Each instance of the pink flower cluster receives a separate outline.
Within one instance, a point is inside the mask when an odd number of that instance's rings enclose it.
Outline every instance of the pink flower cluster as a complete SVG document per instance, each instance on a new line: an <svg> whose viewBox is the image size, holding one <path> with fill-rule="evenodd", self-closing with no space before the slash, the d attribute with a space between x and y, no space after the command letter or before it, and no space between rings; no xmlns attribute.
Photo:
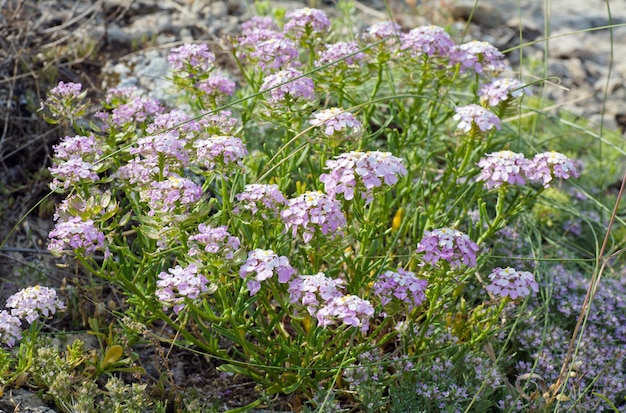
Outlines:
<svg viewBox="0 0 626 413"><path fill-rule="evenodd" d="M250 52L248 56L248 61L254 64L263 70L269 69L276 70L287 70L298 63L299 54L296 45L292 40L280 37L272 37L266 40L257 42L254 47Z"/></svg>
<svg viewBox="0 0 626 413"><path fill-rule="evenodd" d="M447 58L455 45L449 34L443 28L433 25L428 25L413 29L406 34L401 34L401 43L400 50L407 51L414 57L422 55L426 55L429 57L440 57Z"/></svg>
<svg viewBox="0 0 626 413"><path fill-rule="evenodd" d="M151 209L148 215L176 213L180 209L185 209L200 200L202 196L202 187L194 183L191 179L171 173L167 178L161 181L152 182L150 186L140 192L141 200L146 201Z"/></svg>
<svg viewBox="0 0 626 413"><path fill-rule="evenodd" d="M214 228L201 223L198 227L199 233L189 237L189 241L194 241L199 245L204 246L204 251L211 254L219 254L228 259L232 259L235 251L239 249L240 243L239 238L231 235L227 230L226 226L222 226ZM189 251L188 255L193 256L199 253L197 247L192 246Z"/></svg>
<svg viewBox="0 0 626 413"><path fill-rule="evenodd" d="M298 234L298 230L302 230L303 234L303 239L305 243L310 242L316 232L320 232L327 237L334 238L342 235L341 229L346 225L346 218L342 211L339 202L333 197L320 192L310 191L288 201L288 207L281 212L281 217L284 219L287 230L291 230L294 237Z"/></svg>
<svg viewBox="0 0 626 413"><path fill-rule="evenodd" d="M479 74L486 70L491 73L499 73L509 68L505 60L505 56L495 47L489 43L484 41L475 41L475 40L464 44L456 46L452 53L454 62L460 64L460 69L462 72L468 69L472 69Z"/></svg>
<svg viewBox="0 0 626 413"><path fill-rule="evenodd" d="M499 78L501 79L496 79L489 83L481 86L478 92L481 104L487 106L495 106L502 102L506 101L510 99L519 97L525 94L530 94L529 90L527 90L521 82L515 79L511 79Z"/></svg>
<svg viewBox="0 0 626 413"><path fill-rule="evenodd" d="M55 96L59 98L66 99L79 98L81 93L82 87L80 83L67 82L60 81L56 87L50 89L49 94Z"/></svg>
<svg viewBox="0 0 626 413"><path fill-rule="evenodd" d="M457 128L465 133L469 133L476 128L482 132L485 132L494 128L499 129L501 128L500 119L492 112L476 104L471 104L463 107L458 107L455 109L456 113L453 118L455 120L459 122Z"/></svg>
<svg viewBox="0 0 626 413"><path fill-rule="evenodd" d="M275 217L279 216L281 210L287 203L286 199L279 189L277 184L250 184L245 186L244 191L235 197L240 202L233 210L234 214L239 214L242 209L248 211L253 215L260 211L263 217L267 219L266 211Z"/></svg>
<svg viewBox="0 0 626 413"><path fill-rule="evenodd" d="M338 64L349 65L359 65L363 64L365 58L365 54L359 51L359 47L356 41L349 42L340 42L332 44L327 44L325 50L321 51L318 58L315 62L315 66L318 67L335 62Z"/></svg>
<svg viewBox="0 0 626 413"><path fill-rule="evenodd" d="M283 104L287 102L302 99L306 101L311 101L315 99L314 90L314 85L312 79L308 77L302 77L303 73L293 68L289 68L266 77L261 87L261 91L268 91L267 101L271 104Z"/></svg>
<svg viewBox="0 0 626 413"><path fill-rule="evenodd" d="M37 285L23 289L12 295L7 299L6 306L10 311L4 310L0 311L0 340L9 347L13 347L22 337L21 318L24 318L30 324L39 319L42 314L45 317L49 317L57 312L66 309L65 304L58 298L55 290L50 288Z"/></svg>
<svg viewBox="0 0 626 413"><path fill-rule="evenodd" d="M325 134L329 136L346 134L349 132L355 133L361 130L362 123L356 119L352 113L347 112L340 108L334 107L332 108L326 109L313 113L314 119L310 120L309 123L314 126L323 128Z"/></svg>
<svg viewBox="0 0 626 413"><path fill-rule="evenodd" d="M549 187L554 178L568 179L572 177L577 178L579 174L573 161L562 154L557 152L547 152L536 154L532 160L527 159L521 154L506 150L488 154L477 163L481 171L476 181L485 181L488 189L497 188L504 184L519 185L524 185L527 179L534 181L540 181L545 188Z"/></svg>
<svg viewBox="0 0 626 413"><path fill-rule="evenodd" d="M353 199L357 189L361 191L361 196L369 204L373 199L373 191L384 184L390 186L395 184L401 176L407 175L407 171L403 164L401 159L394 156L387 152L371 151L373 152L352 152L339 155L333 160L326 161L326 169L330 169L330 173L320 175L320 181L324 183L326 192L331 195L343 194L344 199L349 200Z"/></svg>
<svg viewBox="0 0 626 413"><path fill-rule="evenodd" d="M235 82L228 78L220 75L213 75L205 79L200 81L196 84L196 88L204 93L210 97L210 98L218 100L218 99L226 96L230 96L233 94L236 85Z"/></svg>
<svg viewBox="0 0 626 413"><path fill-rule="evenodd" d="M6 307L11 309L11 315L17 317L23 317L30 325L42 315L48 317L55 314L57 310L65 310L65 305L57 296L56 291L52 288L44 287L37 285L23 289L12 295L7 300Z"/></svg>
<svg viewBox="0 0 626 413"><path fill-rule="evenodd" d="M442 228L429 231L425 231L421 241L418 244L416 253L424 253L422 259L432 265L437 265L440 260L447 261L453 269L459 269L463 265L471 267L476 267L476 254L479 250L479 246L465 234L457 230L449 228Z"/></svg>
<svg viewBox="0 0 626 413"><path fill-rule="evenodd" d="M318 310L316 314L318 325L323 326L327 326L333 324L337 319L341 320L343 324L354 327L360 327L361 333L366 333L369 328L369 321L374 313L374 308L368 301L353 295L345 295L333 298L323 307Z"/></svg>
<svg viewBox="0 0 626 413"><path fill-rule="evenodd" d="M486 288L488 292L503 298L508 296L512 299L527 297L531 292L538 292L539 287L532 273L525 271L517 271L513 268L509 267L503 269L498 267L493 270L489 277L491 284Z"/></svg>
<svg viewBox="0 0 626 413"><path fill-rule="evenodd" d="M193 146L196 150L196 158L197 162L209 170L213 170L219 167L223 167L225 171L235 165L241 165L242 160L249 153L240 138L231 136L211 136L211 138L194 141Z"/></svg>
<svg viewBox="0 0 626 413"><path fill-rule="evenodd" d="M293 34L296 38L307 37L315 34L319 35L327 32L332 24L324 12L318 9L310 8L301 8L288 12L285 17L288 19L284 27L284 32Z"/></svg>
<svg viewBox="0 0 626 413"><path fill-rule="evenodd" d="M99 175L95 172L98 170L98 166L93 163L83 160L80 156L74 155L65 161L48 168L53 178L52 182L50 184L50 189L54 191L61 188L67 189L72 185L89 182L95 182L99 180Z"/></svg>
<svg viewBox="0 0 626 413"><path fill-rule="evenodd" d="M279 256L271 250L254 249L256 250L249 252L247 260L240 268L239 273L242 279L248 278L249 274L253 274L253 278L247 281L247 285L251 295L255 295L260 290L261 282L270 278L276 273L279 283L286 283L290 281L295 272L289 263L288 258L284 256Z"/></svg>
<svg viewBox="0 0 626 413"><path fill-rule="evenodd" d="M398 24L394 22L390 21L384 21L375 23L368 28L366 32L367 35L375 40L381 40L388 37L393 36L400 36L402 27Z"/></svg>
<svg viewBox="0 0 626 413"><path fill-rule="evenodd" d="M171 268L166 272L161 272L158 276L156 296L160 302L164 304L163 309L165 312L169 307L173 307L174 314L178 314L185 306L184 302L186 298L193 300L197 299L202 293L208 291L208 281L204 275L198 273L199 270L196 264L191 264L184 268L178 264L175 268Z"/></svg>
<svg viewBox="0 0 626 413"><path fill-rule="evenodd" d="M96 228L93 220L84 220L78 217L69 217L65 220L58 221L53 230L48 234L49 239L48 250L57 255L61 255L71 250L77 250L86 254L90 254L98 250L104 251L106 258L110 254L108 248L105 244L105 234Z"/></svg>
<svg viewBox="0 0 626 413"><path fill-rule="evenodd" d="M168 58L168 61L171 67L177 71L184 72L189 74L196 73L205 73L210 71L213 67L215 60L215 55L208 50L208 46L205 44L185 44L183 45L172 49Z"/></svg>
<svg viewBox="0 0 626 413"><path fill-rule="evenodd" d="M307 307L307 310L311 316L315 316L319 308L332 299L336 297L344 296L340 290L343 286L344 281L338 278L334 279L325 276L323 272L312 275L302 275L291 281L288 291L290 295L290 301L292 304L297 303Z"/></svg>
<svg viewBox="0 0 626 413"><path fill-rule="evenodd" d="M422 304L425 299L425 293L429 281L417 278L413 272L398 268L396 272L392 271L387 271L379 276L378 280L374 284L371 291L376 295L380 297L382 306L387 306L394 298L407 305L409 312Z"/></svg>
<svg viewBox="0 0 626 413"><path fill-rule="evenodd" d="M81 156L87 154L92 154L99 157L103 153L98 144L94 135L89 136L73 136L75 137L66 136L60 140L60 144L53 145L54 157L60 159L67 160L75 156Z"/></svg>

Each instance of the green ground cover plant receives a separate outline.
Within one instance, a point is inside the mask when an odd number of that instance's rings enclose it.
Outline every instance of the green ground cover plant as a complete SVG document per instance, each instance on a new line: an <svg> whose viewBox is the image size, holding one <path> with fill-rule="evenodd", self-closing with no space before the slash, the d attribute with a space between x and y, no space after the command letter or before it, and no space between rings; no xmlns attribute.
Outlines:
<svg viewBox="0 0 626 413"><path fill-rule="evenodd" d="M624 160L620 136L593 134L588 127L541 111L545 102L534 92L539 85L508 67L503 53L485 41L462 41L462 35L432 24L404 31L393 21L380 22L359 33L344 23L334 25L321 10L306 8L253 18L244 24L240 36L223 41L239 72L226 74L217 66L215 52L207 44L187 44L171 49L171 101L159 102L130 89L109 89L103 102L89 102L81 84L61 82L52 89L40 112L52 123L64 125L70 132L55 145L50 190L65 197L56 207L48 249L63 259L79 261L81 270L117 289L125 297L125 308L115 312L121 333L95 331L101 351L84 349L80 340L58 351L40 334L46 319L68 308L52 288L33 286L13 294L0 314L2 380L7 387L32 382L65 411L172 411L171 404L146 397L146 384L125 385L121 378L140 373L126 352L145 337L219 360L219 371L251 378L257 385L259 398L237 412L270 405L272 400L286 400L302 411L428 412L493 411L619 411L624 408L624 356L626 349L624 282L618 277L599 278L609 265L619 268L622 222L609 206L617 197L606 192L622 171L600 171L600 159ZM218 408L179 401L179 411L210 411Z"/></svg>

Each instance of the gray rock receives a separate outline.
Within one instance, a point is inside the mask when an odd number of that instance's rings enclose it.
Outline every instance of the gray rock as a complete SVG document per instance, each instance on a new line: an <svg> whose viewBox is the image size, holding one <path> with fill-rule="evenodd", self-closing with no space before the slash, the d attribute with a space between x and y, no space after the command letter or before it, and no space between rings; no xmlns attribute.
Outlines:
<svg viewBox="0 0 626 413"><path fill-rule="evenodd" d="M17 412L24 413L56 413L56 411L51 408L36 394L21 388L19 389L7 389L0 400L0 413L4 412L9 413Z"/></svg>
<svg viewBox="0 0 626 413"><path fill-rule="evenodd" d="M501 8L487 2L477 2L473 0L461 0L452 4L451 14L453 18L458 19L467 20L471 17L472 22L489 29L493 29L503 25L505 20L500 12Z"/></svg>

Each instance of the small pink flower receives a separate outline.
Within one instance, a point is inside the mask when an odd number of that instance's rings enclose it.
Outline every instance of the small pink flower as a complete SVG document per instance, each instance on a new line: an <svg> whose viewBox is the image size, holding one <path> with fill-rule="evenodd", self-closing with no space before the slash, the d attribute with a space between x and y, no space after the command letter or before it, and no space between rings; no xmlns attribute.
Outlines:
<svg viewBox="0 0 626 413"><path fill-rule="evenodd" d="M525 159L524 154L516 153L507 150L488 154L478 162L478 166L481 168L481 172L476 181L485 181L486 185L488 189L498 188L504 184L517 185L524 185L528 176L530 166L529 161Z"/></svg>
<svg viewBox="0 0 626 413"><path fill-rule="evenodd" d="M292 280L289 286L290 302L293 304L298 303L306 307L310 315L315 316L319 308L334 298L343 296L343 293L338 289L344 288L342 279L333 279L326 277L324 273L320 272L314 275L302 275Z"/></svg>
<svg viewBox="0 0 626 413"><path fill-rule="evenodd" d="M486 288L488 292L503 298L508 296L512 299L527 297L531 292L538 292L538 283L536 282L533 274L525 271L516 271L515 269L508 267L503 269L498 267L493 270L489 277L492 283Z"/></svg>
<svg viewBox="0 0 626 413"><path fill-rule="evenodd" d="M457 230L449 228L442 228L429 231L425 231L421 241L418 244L416 253L424 253L423 260L433 265L437 265L440 260L448 261L451 267L458 270L463 265L471 267L476 267L476 255L479 250L479 246L465 234Z"/></svg>
<svg viewBox="0 0 626 413"><path fill-rule="evenodd" d="M302 8L288 12L285 17L288 19L284 27L285 33L291 33L298 39L306 35L316 34L317 35L325 33L329 30L331 23L330 21L324 12L318 9L310 8Z"/></svg>
<svg viewBox="0 0 626 413"><path fill-rule="evenodd" d="M332 197L321 192L309 191L295 198L289 200L287 209L281 211L281 216L284 220L285 224L287 230L291 230L294 237L301 231L305 243L309 243L313 237L318 232L330 238L334 238L339 237L343 234L341 230L346 224L346 219L341 209L340 203Z"/></svg>
<svg viewBox="0 0 626 413"><path fill-rule="evenodd" d="M243 210L250 211L253 216L260 211L263 217L267 219L266 212L270 212L272 216L278 216L282 208L287 205L287 201L283 194L279 190L278 185L272 184L250 184L245 186L244 191L235 197L240 202L232 212L238 214Z"/></svg>
<svg viewBox="0 0 626 413"><path fill-rule="evenodd" d="M447 58L450 52L455 45L449 34L443 28L433 25L429 25L416 28L401 36L401 43L400 50L409 52L411 56L415 57L424 54L430 57L440 57Z"/></svg>
<svg viewBox="0 0 626 413"><path fill-rule="evenodd" d="M322 127L325 134L329 136L346 134L349 131L356 133L362 128L362 123L356 119L352 113L344 111L343 109L334 107L313 113L314 119L310 120L309 123L317 127Z"/></svg>
<svg viewBox="0 0 626 413"><path fill-rule="evenodd" d="M178 264L175 268L171 268L166 272L161 272L158 276L156 295L158 299L164 306L164 311L173 306L174 313L178 314L185 306L184 302L186 298L193 300L197 299L200 295L208 290L208 281L204 275L198 273L199 269L194 263L184 268Z"/></svg>
<svg viewBox="0 0 626 413"><path fill-rule="evenodd" d="M451 52L454 63L460 63L460 70L472 69L477 73L481 73L486 70L492 73L499 73L509 68L505 61L505 56L492 45L490 43L482 41L472 41L455 47L455 50Z"/></svg>
<svg viewBox="0 0 626 413"><path fill-rule="evenodd" d="M271 250L254 249L256 250L249 252L247 260L240 268L239 273L242 279L246 279L251 273L254 274L252 279L248 281L247 285L251 295L255 295L260 290L261 282L270 278L276 273L279 283L286 283L290 281L295 272L289 263L288 258L284 256L279 256Z"/></svg>
<svg viewBox="0 0 626 413"><path fill-rule="evenodd" d="M552 151L538 154L529 162L529 168L528 175L529 179L540 181L546 189L550 186L551 181L555 178L568 179L572 177L577 178L579 174L573 161L566 156L560 153Z"/></svg>
<svg viewBox="0 0 626 413"><path fill-rule="evenodd" d="M408 308L409 312L421 305L425 298L425 292L429 281L417 278L413 272L398 268L396 272L392 271L387 271L379 276L372 288L372 292L381 298L381 304L385 306L395 299L406 304Z"/></svg>
<svg viewBox="0 0 626 413"><path fill-rule="evenodd" d="M22 337L21 321L18 317L11 315L7 310L2 310L0 313L0 340L4 343L9 347L13 347Z"/></svg>
<svg viewBox="0 0 626 413"><path fill-rule="evenodd" d="M526 89L520 81L513 79L496 79L489 83L481 86L478 92L481 104L487 106L495 106L504 101L522 96L524 94L530 94L530 91Z"/></svg>
<svg viewBox="0 0 626 413"><path fill-rule="evenodd" d="M469 133L476 128L482 132L485 132L494 128L499 129L501 128L500 119L494 114L488 110L476 104L472 104L465 106L456 108L456 113L453 118L455 120L459 122L457 128L458 129L465 133Z"/></svg>
<svg viewBox="0 0 626 413"><path fill-rule="evenodd" d="M6 303L6 307L11 309L11 315L17 317L24 317L30 325L42 315L48 317L56 313L56 310L65 310L65 304L57 298L56 291L52 288L44 287L37 285L36 286L28 287L19 291L8 298Z"/></svg>
<svg viewBox="0 0 626 413"><path fill-rule="evenodd" d="M319 325L325 327L335 323L336 320L340 320L346 325L353 327L360 327L361 333L366 333L369 328L369 321L374 313L374 309L370 302L354 295L346 295L333 298L324 306L318 310L316 316Z"/></svg>
<svg viewBox="0 0 626 413"><path fill-rule="evenodd" d="M267 91L268 95L266 98L269 104L279 104L284 103L289 100L306 100L311 101L315 99L314 90L314 85L312 79L308 77L303 77L301 72L293 68L289 68L266 77L261 87L261 91Z"/></svg>
<svg viewBox="0 0 626 413"><path fill-rule="evenodd" d="M168 60L171 67L177 71L192 73L204 73L211 70L215 61L215 55L209 51L207 44L185 44L171 50Z"/></svg>

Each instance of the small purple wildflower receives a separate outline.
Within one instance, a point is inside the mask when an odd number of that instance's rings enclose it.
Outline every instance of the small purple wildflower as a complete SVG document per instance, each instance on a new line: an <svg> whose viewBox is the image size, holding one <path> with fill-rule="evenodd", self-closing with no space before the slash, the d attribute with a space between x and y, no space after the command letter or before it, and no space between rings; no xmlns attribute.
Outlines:
<svg viewBox="0 0 626 413"><path fill-rule="evenodd" d="M235 89L235 82L226 77L219 75L213 75L208 78L200 81L196 84L196 88L204 93L213 99L218 99L227 96L231 96Z"/></svg>
<svg viewBox="0 0 626 413"><path fill-rule="evenodd" d="M256 31L263 30L267 30L278 31L279 29L275 22L271 17L263 16L254 16L247 21L241 24L241 33L245 36Z"/></svg>
<svg viewBox="0 0 626 413"><path fill-rule="evenodd" d="M204 245L204 251L211 254L219 254L227 259L232 259L235 251L239 249L240 245L240 239L231 235L227 230L226 226L222 226L214 228L201 223L198 227L199 233L188 238L190 241L194 241L200 245ZM197 255L200 251L194 246L190 248L188 255L191 256Z"/></svg>
<svg viewBox="0 0 626 413"><path fill-rule="evenodd" d="M283 194L279 190L278 185L272 184L249 184L245 186L244 191L235 196L239 203L233 211L236 214L240 213L242 209L249 212L254 215L261 210L262 216L267 219L266 211L275 217L279 216L281 209L287 205L287 201Z"/></svg>
<svg viewBox="0 0 626 413"><path fill-rule="evenodd" d="M343 280L339 279L334 279L327 277L324 273L320 272L314 275L302 275L296 278L291 281L288 290L290 297L290 302L293 304L298 303L307 307L307 311L311 316L315 316L320 307L334 298L345 295L338 289L343 288Z"/></svg>
<svg viewBox="0 0 626 413"><path fill-rule="evenodd" d="M326 14L322 10L311 8L302 8L288 12L285 17L288 19L284 27L284 32L293 34L298 39L315 34L319 35L324 34L330 30L331 23Z"/></svg>
<svg viewBox="0 0 626 413"><path fill-rule="evenodd" d="M70 99L79 98L81 94L82 86L80 83L66 82L60 81L56 87L50 89L49 93L63 99Z"/></svg>
<svg viewBox="0 0 626 413"><path fill-rule="evenodd" d="M211 70L215 61L215 55L209 51L208 45L204 44L185 44L183 45L172 49L168 58L168 61L171 67L177 71L182 72L186 72L190 74L197 73L205 73Z"/></svg>
<svg viewBox="0 0 626 413"><path fill-rule="evenodd" d="M281 104L291 100L296 100L300 98L310 101L314 100L314 85L312 79L308 77L301 77L303 73L293 68L289 68L266 77L261 87L262 92L269 90L269 96L265 97L270 104ZM295 80L291 79L298 78Z"/></svg>
<svg viewBox="0 0 626 413"><path fill-rule="evenodd" d="M425 299L425 292L429 281L417 278L413 272L398 268L396 272L392 271L387 271L379 276L379 278L372 287L372 292L381 298L381 303L384 307L391 302L394 298L408 305L409 312L422 304Z"/></svg>
<svg viewBox="0 0 626 413"><path fill-rule="evenodd" d="M162 156L170 161L174 160L182 166L186 166L189 162L189 154L185 147L186 141L177 129L172 129L159 134L153 134L142 137L137 140L137 147L129 149L130 154L136 155L138 154L145 158L153 156L159 157Z"/></svg>
<svg viewBox="0 0 626 413"><path fill-rule="evenodd" d="M195 141L193 146L196 150L196 162L202 165L209 170L213 170L219 167L227 169L235 165L241 166L243 158L249 153L240 138L231 136L211 136L210 138Z"/></svg>
<svg viewBox="0 0 626 413"><path fill-rule="evenodd" d="M73 137L67 136L61 139L59 144L53 145L54 155L55 158L64 160L68 160L73 157L77 156L84 160L89 155L93 155L94 160L103 153L99 145L98 144L94 135L86 136L80 136L78 135Z"/></svg>
<svg viewBox="0 0 626 413"><path fill-rule="evenodd" d="M169 130L174 129L181 133L196 132L200 130L200 123L194 120L183 110L173 110L167 113L159 113L152 122L146 129L147 133L152 134L169 131Z"/></svg>
<svg viewBox="0 0 626 413"><path fill-rule="evenodd" d="M317 231L328 237L335 238L342 235L341 229L346 225L346 219L341 209L341 205L337 200L330 196L318 191L310 191L288 201L288 208L282 211L281 215L285 222L286 229L291 230L294 237L297 235L299 228L303 233L303 239L305 243L309 243Z"/></svg>
<svg viewBox="0 0 626 413"><path fill-rule="evenodd" d="M232 113L233 112L225 110L215 114L203 116L198 122L202 128L203 132L209 135L217 135L219 136L232 135L235 131L238 125L238 119L231 117Z"/></svg>
<svg viewBox="0 0 626 413"><path fill-rule="evenodd" d="M395 22L389 21L385 21L381 22L378 22L368 27L366 32L369 37L375 40L381 40L387 37L394 36L400 36L401 32L401 26Z"/></svg>
<svg viewBox="0 0 626 413"><path fill-rule="evenodd" d="M353 133L358 133L362 127L362 123L356 119L352 113L347 112L340 108L333 107L333 108L323 110L313 113L314 119L310 120L309 123L317 127L322 127L326 135L330 136L342 134L343 136L347 130L351 129Z"/></svg>
<svg viewBox="0 0 626 413"><path fill-rule="evenodd" d="M512 299L527 297L530 294L531 290L536 293L538 292L538 283L536 282L533 274L526 271L517 271L513 268L509 267L503 269L498 267L493 270L489 277L491 284L486 288L488 292L503 298L508 296Z"/></svg>
<svg viewBox="0 0 626 413"><path fill-rule="evenodd" d="M528 174L529 179L540 181L546 189L550 186L551 181L555 178L568 179L572 177L577 178L579 174L573 161L566 156L557 152L552 151L550 152L546 152L535 155L533 159L529 161L530 164Z"/></svg>
<svg viewBox="0 0 626 413"><path fill-rule="evenodd" d="M4 343L9 347L13 347L22 337L21 322L19 318L12 315L6 310L2 310L0 313L0 340Z"/></svg>
<svg viewBox="0 0 626 413"><path fill-rule="evenodd" d="M95 171L97 170L97 166L90 162L85 161L79 155L72 155L69 159L65 161L48 168L54 180L50 183L50 187L53 191L60 188L67 189L72 185L82 182L95 182L99 180L99 176Z"/></svg>
<svg viewBox="0 0 626 413"><path fill-rule="evenodd" d="M373 199L373 190L383 184L390 186L395 184L399 177L406 175L407 171L403 164L401 159L394 156L387 152L371 151L373 152L352 152L339 155L333 160L326 160L326 169L330 169L330 173L320 175L320 180L325 186L325 191L332 196L342 193L345 200L353 200L356 190L360 190L362 198L369 204Z"/></svg>
<svg viewBox="0 0 626 413"><path fill-rule="evenodd" d="M191 179L172 173L165 180L151 183L147 190L142 191L140 194L142 200L146 201L151 209L147 215L152 216L158 213L161 214L166 214L174 212L178 209L184 209L199 201L202 196L202 187L194 183Z"/></svg>
<svg viewBox="0 0 626 413"><path fill-rule="evenodd" d="M454 63L460 63L460 71L463 72L467 69L472 69L479 74L486 70L492 73L499 73L509 68L505 61L505 56L492 45L490 43L482 41L469 41L471 42L456 46L454 51L450 52L454 57Z"/></svg>
<svg viewBox="0 0 626 413"><path fill-rule="evenodd" d="M281 40L285 38L284 33L269 29L258 29L243 33L244 35L238 38L238 47L237 52L239 57L243 60L248 61L250 54L254 52L258 44L272 39Z"/></svg>
<svg viewBox="0 0 626 413"><path fill-rule="evenodd" d="M250 273L255 274L252 279L246 282L251 295L255 295L260 289L260 282L271 278L276 272L279 283L286 283L290 281L295 272L289 263L288 258L284 256L279 256L271 250L254 249L256 250L249 252L246 262L240 268L239 273L242 279L246 279Z"/></svg>
<svg viewBox="0 0 626 413"><path fill-rule="evenodd" d="M433 265L437 265L440 260L448 261L453 269L458 269L463 265L474 267L476 266L476 254L479 250L479 246L465 234L457 230L449 228L441 228L430 231L425 231L421 241L418 244L416 252L419 253L424 252L423 260Z"/></svg>
<svg viewBox="0 0 626 413"><path fill-rule="evenodd" d="M346 325L354 327L360 327L361 333L366 333L369 328L369 321L374 313L374 309L370 302L354 295L346 295L331 299L328 303L317 311L316 316L319 325L325 327L334 324L335 320L340 319Z"/></svg>
<svg viewBox="0 0 626 413"><path fill-rule="evenodd" d="M335 62L338 64L349 65L362 65L365 58L365 54L359 51L359 47L356 41L349 42L340 42L326 45L324 50L320 53L318 58L315 62L315 66L318 67Z"/></svg>
<svg viewBox="0 0 626 413"><path fill-rule="evenodd" d="M517 153L507 150L488 154L476 164L481 168L481 172L476 181L485 181L488 189L498 188L504 184L517 185L525 185L530 166L529 161L525 158L523 154Z"/></svg>
<svg viewBox="0 0 626 413"><path fill-rule="evenodd" d="M409 52L412 57L416 57L422 55L426 55L429 57L440 57L447 58L455 45L449 34L443 28L432 25L428 25L413 29L406 34L401 35L401 43L400 50Z"/></svg>
<svg viewBox="0 0 626 413"><path fill-rule="evenodd" d="M156 296L159 301L164 304L163 309L164 311L173 306L174 314L178 314L184 307L185 298L193 300L197 299L201 293L208 291L208 281L204 275L198 273L198 268L196 264L191 264L185 268L178 265L174 268L170 268L167 272L161 272L158 276Z"/></svg>
<svg viewBox="0 0 626 413"><path fill-rule="evenodd" d="M299 54L296 45L291 39L272 38L267 40L257 43L249 55L249 62L254 64L264 71L268 69L276 70L287 69L298 64Z"/></svg>
<svg viewBox="0 0 626 413"><path fill-rule="evenodd" d="M525 88L521 82L515 79L506 79L502 78L500 79L496 79L489 83L481 86L478 92L481 104L485 106L495 106L502 102L506 101L510 99L519 97L525 94L530 94L529 90Z"/></svg>
<svg viewBox="0 0 626 413"><path fill-rule="evenodd" d="M56 223L55 228L48 234L49 240L48 250L57 255L61 255L71 250L84 250L84 253L89 254L102 249L105 253L105 259L110 254L108 248L105 244L105 235L95 227L93 220L84 220L80 217L68 217L67 219Z"/></svg>
<svg viewBox="0 0 626 413"><path fill-rule="evenodd" d="M6 307L11 309L11 315L16 317L25 318L30 325L42 315L45 317L55 314L57 310L65 310L65 305L57 296L56 291L52 288L44 287L37 285L23 289L12 295L7 300Z"/></svg>
<svg viewBox="0 0 626 413"><path fill-rule="evenodd" d="M501 128L500 119L492 112L476 104L471 104L463 107L458 107L455 109L456 113L453 118L454 120L459 121L457 128L465 133L469 133L476 128L482 132L485 132L494 128L499 129Z"/></svg>

